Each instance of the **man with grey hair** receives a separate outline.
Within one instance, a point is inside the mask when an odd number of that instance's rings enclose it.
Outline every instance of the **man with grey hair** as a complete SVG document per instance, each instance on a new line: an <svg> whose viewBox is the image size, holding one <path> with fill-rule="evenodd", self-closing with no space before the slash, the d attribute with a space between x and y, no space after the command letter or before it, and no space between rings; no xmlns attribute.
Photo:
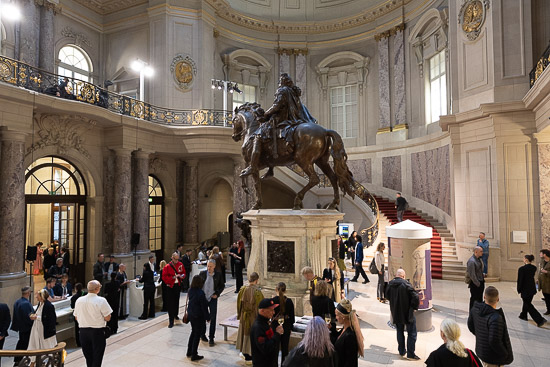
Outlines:
<svg viewBox="0 0 550 367"><path fill-rule="evenodd" d="M225 287L221 273L215 271L216 266L216 262L213 258L207 261L207 270L201 271L199 274L204 281L203 290L207 299L209 308L210 316L209 339L206 338L206 335L201 336L201 340L209 342L209 346L215 346L215 341L214 343L216 325L217 309L218 298L221 294Z"/></svg>
<svg viewBox="0 0 550 367"><path fill-rule="evenodd" d="M415 345L417 336L416 321L413 310L417 310L419 305L419 295L409 282L405 279L406 275L404 269L398 269L395 278L388 283L387 296L389 300L392 319L396 327L399 354L403 357L407 355L406 359L413 360L417 360L421 359L415 353ZM405 349L405 341L404 332L405 326L407 331L407 343Z"/></svg>
<svg viewBox="0 0 550 367"><path fill-rule="evenodd" d="M471 295L469 305L469 310L471 310L473 306L475 301L482 302L483 300L484 284L485 284L483 272L483 264L481 258L483 254L483 249L479 246L475 246L473 254L468 261L467 265L465 281L468 285Z"/></svg>
<svg viewBox="0 0 550 367"><path fill-rule="evenodd" d="M73 315L78 322L80 329L80 342L82 346L82 350L86 360L87 367L101 367L106 344L106 339L104 330L107 321L111 320L111 314L113 311L105 298L98 296L101 288L100 281L93 280L87 283L88 294L84 296L79 297L76 302Z"/></svg>

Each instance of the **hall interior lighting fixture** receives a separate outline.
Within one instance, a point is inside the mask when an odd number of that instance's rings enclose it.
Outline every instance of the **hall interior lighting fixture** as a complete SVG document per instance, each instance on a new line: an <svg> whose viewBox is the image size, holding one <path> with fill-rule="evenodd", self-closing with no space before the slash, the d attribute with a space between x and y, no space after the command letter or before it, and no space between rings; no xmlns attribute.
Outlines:
<svg viewBox="0 0 550 367"><path fill-rule="evenodd" d="M132 62L131 67L134 71L139 72L140 77L139 100L143 102L145 100L144 92L145 94L144 81L145 77L149 77L153 76L154 72L153 68L144 61L138 58Z"/></svg>
<svg viewBox="0 0 550 367"><path fill-rule="evenodd" d="M17 6L12 2L8 2L6 3L0 0L0 19L15 21L19 21L21 18L21 12L18 6Z"/></svg>

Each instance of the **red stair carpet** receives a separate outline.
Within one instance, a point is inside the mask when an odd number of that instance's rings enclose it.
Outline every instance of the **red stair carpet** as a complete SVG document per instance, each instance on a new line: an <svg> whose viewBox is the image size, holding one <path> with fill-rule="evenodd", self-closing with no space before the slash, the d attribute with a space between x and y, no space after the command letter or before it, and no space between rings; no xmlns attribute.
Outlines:
<svg viewBox="0 0 550 367"><path fill-rule="evenodd" d="M427 221L417 214L409 210L406 210L403 217L404 220L408 219L428 227L431 227L433 235L431 239L431 265L432 279L442 279L442 241L440 236L436 229ZM395 207L395 203L383 198L373 195L377 201L380 212L385 215L392 224L397 223L397 211Z"/></svg>

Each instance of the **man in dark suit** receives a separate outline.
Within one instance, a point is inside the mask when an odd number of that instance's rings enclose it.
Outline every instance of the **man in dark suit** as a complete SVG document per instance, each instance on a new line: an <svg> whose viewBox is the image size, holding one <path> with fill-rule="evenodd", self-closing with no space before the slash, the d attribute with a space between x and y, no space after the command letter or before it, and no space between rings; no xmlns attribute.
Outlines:
<svg viewBox="0 0 550 367"><path fill-rule="evenodd" d="M184 246L183 244L179 244L178 243L176 252L178 253L180 260L181 260L184 254L183 248Z"/></svg>
<svg viewBox="0 0 550 367"><path fill-rule="evenodd" d="M217 304L218 298L221 294L224 288L223 278L221 273L215 271L216 265L216 260L210 259L207 263L207 270L201 271L200 276L204 281L203 290L208 302L210 314L210 318L209 339L206 338L206 335L201 336L202 341L209 341L209 346L215 346L215 341L214 343L216 325L217 309Z"/></svg>
<svg viewBox="0 0 550 367"><path fill-rule="evenodd" d="M366 274L363 268L362 264L364 257L363 250L362 237L359 235L356 236L357 243L355 249L355 257L354 261L356 270L355 275L353 279L350 280L353 282L357 282L359 275L361 275L364 279L363 285L369 282L368 276Z"/></svg>
<svg viewBox="0 0 550 367"><path fill-rule="evenodd" d="M70 258L68 248L66 247L62 247L61 250L61 257L63 260L63 265L67 269L67 273L69 270L70 262Z"/></svg>
<svg viewBox="0 0 550 367"><path fill-rule="evenodd" d="M110 255L109 260L109 262L105 262L104 265L104 272L107 273L107 278L105 279L111 279L111 273L116 273L118 270L119 266L115 261L115 257L114 255Z"/></svg>
<svg viewBox="0 0 550 367"><path fill-rule="evenodd" d="M150 268L150 264L148 262L143 265L143 273L139 280L140 283L144 283L143 289L144 301L143 310L142 314L138 319L142 320L146 320L148 317L153 318L155 317L155 308L154 299L156 286L154 280L154 275Z"/></svg>
<svg viewBox="0 0 550 367"><path fill-rule="evenodd" d="M230 259L231 272L232 278L235 278L235 260L234 255L236 255L238 251L238 247L237 243L233 243L229 251Z"/></svg>
<svg viewBox="0 0 550 367"><path fill-rule="evenodd" d="M181 259L181 261L185 269L185 273L187 274L191 274L192 266L191 257L192 249L187 249L185 253ZM185 277L183 280L182 285L182 292L186 292L188 291L190 282L189 277Z"/></svg>
<svg viewBox="0 0 550 367"><path fill-rule="evenodd" d="M27 350L29 342L33 322L28 316L35 311L30 301L31 288L27 286L21 289L21 298L14 303L13 312L13 321L10 329L19 333L19 339L16 346L16 350ZM18 363L23 357L15 357L13 362Z"/></svg>
<svg viewBox="0 0 550 367"><path fill-rule="evenodd" d="M4 345L5 339L8 335L8 329L10 325L11 321L11 317L10 313L9 308L5 303L0 303L0 350L2 350Z"/></svg>

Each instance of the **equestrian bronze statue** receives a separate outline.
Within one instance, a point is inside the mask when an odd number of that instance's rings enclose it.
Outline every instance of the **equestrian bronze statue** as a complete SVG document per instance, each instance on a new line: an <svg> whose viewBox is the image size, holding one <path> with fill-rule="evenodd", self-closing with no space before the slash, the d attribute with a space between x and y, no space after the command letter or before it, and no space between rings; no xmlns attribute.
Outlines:
<svg viewBox="0 0 550 367"><path fill-rule="evenodd" d="M354 197L353 178L346 163L347 157L342 139L336 131L326 129L318 124L300 100L301 92L294 84L288 74L281 74L280 80L273 105L265 112L258 103L246 103L236 108L233 120L233 133L232 138L236 141L243 139L242 152L247 167L241 172L242 187L246 193L250 194L245 179L249 175L253 178L256 194L256 201L251 209L260 209L262 205L260 170L268 168L262 179L273 175L273 167L297 164L308 177L309 183L296 194L293 209L302 209L304 194L321 181L315 171L314 164L318 166L329 179L334 191L334 198L328 208L335 209L340 202L339 186L344 193ZM334 170L328 161L332 155Z"/></svg>

